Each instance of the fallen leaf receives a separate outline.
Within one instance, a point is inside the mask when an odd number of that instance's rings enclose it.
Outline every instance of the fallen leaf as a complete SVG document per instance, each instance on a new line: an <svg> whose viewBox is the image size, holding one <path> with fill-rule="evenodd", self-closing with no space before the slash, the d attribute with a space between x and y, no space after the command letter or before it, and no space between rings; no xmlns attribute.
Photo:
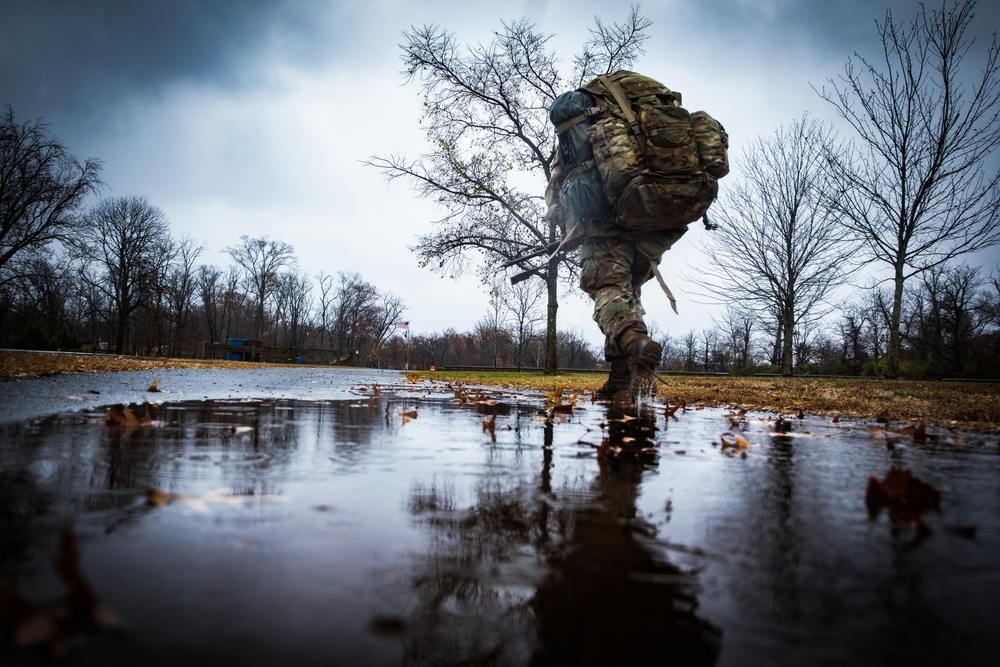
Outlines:
<svg viewBox="0 0 1000 667"><path fill-rule="evenodd" d="M185 503L189 510L201 514L211 514L209 503L229 506L236 509L243 508L248 500L264 496L242 495L234 495L224 488L218 488L200 496L185 495L152 489L146 490L146 502L153 507L162 507L175 502Z"/></svg>
<svg viewBox="0 0 1000 667"><path fill-rule="evenodd" d="M720 440L722 449L733 448L742 450L748 448L753 445L745 438L737 434L731 432L727 432L720 435Z"/></svg>
<svg viewBox="0 0 1000 667"><path fill-rule="evenodd" d="M926 433L926 420L922 420L917 424L906 427L896 430L890 430L889 433L896 435L900 435L912 437L913 440L922 442L928 439L937 439Z"/></svg>
<svg viewBox="0 0 1000 667"><path fill-rule="evenodd" d="M932 486L913 476L911 471L906 469L892 468L887 474L884 480L878 480L874 475L870 475L866 492L866 503L871 510L879 511L882 507L899 508L907 511L918 512L939 509L941 494Z"/></svg>
<svg viewBox="0 0 1000 667"><path fill-rule="evenodd" d="M495 433L496 413L494 413L490 418L484 417L483 419L483 431L486 432Z"/></svg>
<svg viewBox="0 0 1000 667"><path fill-rule="evenodd" d="M158 388L159 380L157 379L152 382L152 383L146 391L147 392L158 392L162 391Z"/></svg>
<svg viewBox="0 0 1000 667"><path fill-rule="evenodd" d="M125 627L117 615L99 602L98 598L79 566L80 555L72 528L65 528L60 534L58 550L52 562L53 568L67 591L63 597L52 602L37 604L26 599L0 579L0 627L17 648L40 648L59 658L74 644L82 641L87 634L97 631L121 631Z"/></svg>
<svg viewBox="0 0 1000 667"><path fill-rule="evenodd" d="M941 495L934 487L916 478L909 470L893 468L887 474L884 480L879 480L873 475L869 476L865 499L866 506L870 520L876 520L883 509L887 509L890 522L897 526L914 526L918 531L913 545L918 545L932 533L932 528L921 516L925 511L939 510Z"/></svg>

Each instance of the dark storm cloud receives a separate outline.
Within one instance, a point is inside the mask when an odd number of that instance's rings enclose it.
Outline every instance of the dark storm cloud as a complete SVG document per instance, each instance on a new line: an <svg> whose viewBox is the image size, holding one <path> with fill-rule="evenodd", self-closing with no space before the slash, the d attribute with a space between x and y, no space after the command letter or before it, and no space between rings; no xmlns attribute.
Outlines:
<svg viewBox="0 0 1000 667"><path fill-rule="evenodd" d="M287 3L270 0L183 0L156 1L120 0L2 0L0 35L0 103L13 105L16 117L22 120L42 116L50 122L58 118L59 124L80 122L92 114L99 114L128 94L155 94L163 83L178 79L216 80L222 82L238 77L242 59L249 57L275 30L289 30L305 36L311 31L308 18L288 10Z"/></svg>

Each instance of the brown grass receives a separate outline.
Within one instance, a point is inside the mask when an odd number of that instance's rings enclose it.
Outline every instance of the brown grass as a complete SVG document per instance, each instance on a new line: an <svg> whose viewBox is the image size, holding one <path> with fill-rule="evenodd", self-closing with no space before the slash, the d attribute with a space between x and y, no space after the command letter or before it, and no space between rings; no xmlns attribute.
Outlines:
<svg viewBox="0 0 1000 667"><path fill-rule="evenodd" d="M1000 426L1000 383L919 381L867 379L791 378L750 378L719 376L664 376L665 385L660 385L658 395L661 400L683 401L690 405L736 407L789 415L802 413L857 419L883 419L895 422L926 421L929 425L952 426L977 430L997 430ZM0 351L0 377L76 372L105 372L167 368L244 369L254 367L274 367L270 364L208 360L150 358L110 355L88 355ZM605 376L598 374L572 374L553 376L534 374L437 371L411 374L411 378L550 391L558 388L589 394L603 383Z"/></svg>
<svg viewBox="0 0 1000 667"><path fill-rule="evenodd" d="M105 354L101 355L11 351L0 351L0 378L78 372L87 373L168 368L246 368L250 366L260 367L264 364L253 364L216 360L153 358Z"/></svg>
<svg viewBox="0 0 1000 667"><path fill-rule="evenodd" d="M919 381L873 379L793 378L770 377L764 378L717 376L664 376L658 390L658 399L697 405L743 408L787 415L803 413L850 419L887 420L893 422L915 422L923 420L929 425L985 430L1000 429L1000 383ZM436 372L420 373L421 377L473 384L503 384L524 389L577 391L589 393L598 388L606 379L605 375L578 374L557 376L474 373Z"/></svg>

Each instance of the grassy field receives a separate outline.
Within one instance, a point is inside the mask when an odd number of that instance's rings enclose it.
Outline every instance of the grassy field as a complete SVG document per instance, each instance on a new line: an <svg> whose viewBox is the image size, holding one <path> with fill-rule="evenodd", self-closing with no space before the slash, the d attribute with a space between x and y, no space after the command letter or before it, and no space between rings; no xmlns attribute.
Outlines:
<svg viewBox="0 0 1000 667"><path fill-rule="evenodd" d="M658 399L695 405L734 407L791 415L801 413L859 419L882 419L897 423L925 421L928 425L949 426L991 431L1000 428L1000 383L855 379L701 376L663 376L665 383L659 386ZM131 357L127 356L0 352L0 377L6 377L73 372L107 372L164 368L241 368L269 366L240 362ZM603 374L571 374L552 376L532 373L436 371L400 374L400 381L431 381L508 387L513 389L591 393L604 382Z"/></svg>

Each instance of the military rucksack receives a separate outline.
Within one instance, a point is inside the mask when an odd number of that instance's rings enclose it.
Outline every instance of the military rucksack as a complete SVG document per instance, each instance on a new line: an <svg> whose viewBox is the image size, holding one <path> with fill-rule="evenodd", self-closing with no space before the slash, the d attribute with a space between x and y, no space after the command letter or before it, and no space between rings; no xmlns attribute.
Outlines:
<svg viewBox="0 0 1000 667"><path fill-rule="evenodd" d="M703 111L690 113L681 106L681 96L652 79L629 71L619 71L596 79L579 89L560 95L549 108L550 119L556 127L561 162L566 173L563 194L576 216L593 219L604 218L618 227L637 232L677 229L702 218L707 222L706 212L718 194L717 180L728 173L728 136L721 124Z"/></svg>

